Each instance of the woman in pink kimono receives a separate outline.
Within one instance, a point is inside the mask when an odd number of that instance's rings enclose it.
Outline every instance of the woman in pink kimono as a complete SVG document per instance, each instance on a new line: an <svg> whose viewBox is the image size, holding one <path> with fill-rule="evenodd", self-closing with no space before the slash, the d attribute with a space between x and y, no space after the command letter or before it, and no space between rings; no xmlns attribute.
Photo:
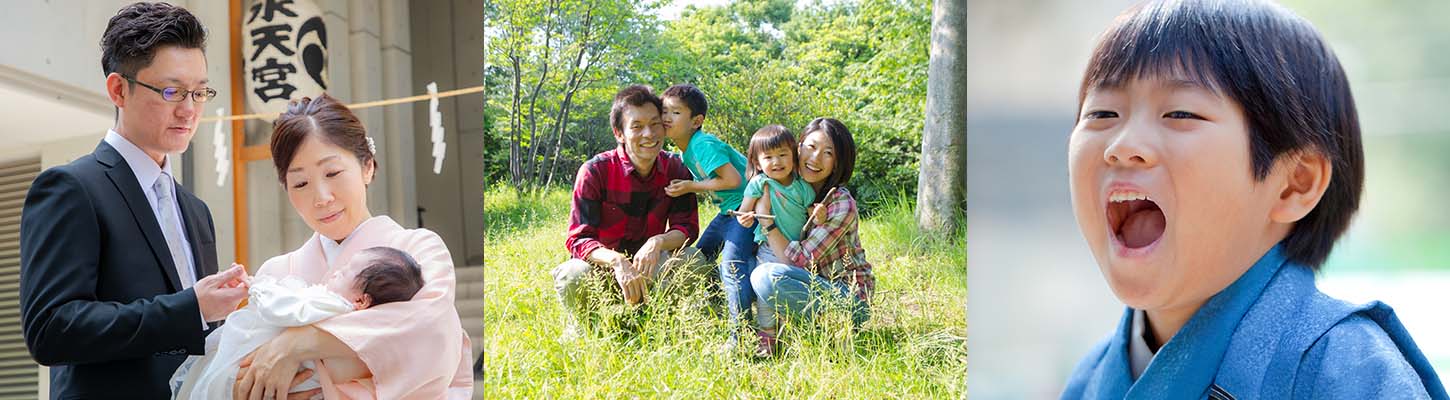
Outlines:
<svg viewBox="0 0 1450 400"><path fill-rule="evenodd" d="M311 284L321 284L342 268L357 251L376 246L389 246L411 254L421 266L426 285L411 299L347 313L307 326L291 328L243 359L234 392L235 399L311 398L316 392L287 394L293 383L314 375L322 382L321 394L328 399L421 399L470 398L472 389L470 346L454 305L455 280L451 255L440 237L427 229L406 229L387 216L372 216L366 204L366 185L370 183L377 167L372 140L353 113L326 93L314 100L306 98L290 103L287 111L276 120L270 147L275 165L292 207L316 233L298 249L265 261L256 276L295 277ZM361 361L368 377L333 383L328 372L329 363L342 370ZM300 370L300 363L307 360L317 360L317 371Z"/></svg>

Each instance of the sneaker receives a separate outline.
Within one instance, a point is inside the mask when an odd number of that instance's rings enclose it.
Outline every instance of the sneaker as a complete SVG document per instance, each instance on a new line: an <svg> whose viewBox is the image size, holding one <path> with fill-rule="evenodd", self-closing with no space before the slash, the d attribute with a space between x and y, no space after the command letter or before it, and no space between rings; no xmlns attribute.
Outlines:
<svg viewBox="0 0 1450 400"><path fill-rule="evenodd" d="M754 355L758 358L767 358L775 355L778 346L778 342L775 329L757 329L756 333L758 340Z"/></svg>

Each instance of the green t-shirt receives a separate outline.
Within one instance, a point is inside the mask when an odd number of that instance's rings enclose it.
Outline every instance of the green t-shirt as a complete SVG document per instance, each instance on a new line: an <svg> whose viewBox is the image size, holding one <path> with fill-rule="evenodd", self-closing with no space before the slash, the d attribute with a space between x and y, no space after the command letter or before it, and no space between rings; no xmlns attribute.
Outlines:
<svg viewBox="0 0 1450 400"><path fill-rule="evenodd" d="M691 138L682 156L684 163L696 181L704 181L718 177L714 171L727 163L735 168L742 178L746 176L745 172L747 163L743 155L713 135L699 129ZM718 206L721 214L738 209L741 203L743 186L732 189L713 192L712 202Z"/></svg>
<svg viewBox="0 0 1450 400"><path fill-rule="evenodd" d="M800 235L806 221L810 204L814 203L815 193L813 188L797 175L794 174L791 185L785 185L763 174L757 174L749 181L744 191L744 198L757 198L761 197L767 184L771 186L773 196L771 200L771 214L775 216L775 222L778 228L789 240L794 241L800 240ZM761 243L766 241L766 237L758 221L755 227L755 242Z"/></svg>

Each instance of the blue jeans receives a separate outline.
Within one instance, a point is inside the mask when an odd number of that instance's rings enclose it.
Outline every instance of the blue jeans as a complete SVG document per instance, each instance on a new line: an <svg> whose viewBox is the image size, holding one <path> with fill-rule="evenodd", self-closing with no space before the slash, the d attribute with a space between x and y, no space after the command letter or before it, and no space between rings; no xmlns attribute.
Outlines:
<svg viewBox="0 0 1450 400"><path fill-rule="evenodd" d="M742 310L748 310L755 298L755 293L750 286L750 275L755 266L756 248L753 229L741 226L735 218L727 214L720 214L714 218L700 235L695 246L701 253L705 260L714 260L717 255L721 257L718 270L722 283L722 288L728 304L731 326L739 326Z"/></svg>
<svg viewBox="0 0 1450 400"><path fill-rule="evenodd" d="M846 306L851 311L853 324L858 327L869 318L869 306L853 294L846 285L831 281L801 268L779 263L762 263L755 268L751 275L751 283L760 302L756 316L756 321L759 327L769 329L777 326L777 314L800 319L810 319L829 309L827 304L836 303Z"/></svg>

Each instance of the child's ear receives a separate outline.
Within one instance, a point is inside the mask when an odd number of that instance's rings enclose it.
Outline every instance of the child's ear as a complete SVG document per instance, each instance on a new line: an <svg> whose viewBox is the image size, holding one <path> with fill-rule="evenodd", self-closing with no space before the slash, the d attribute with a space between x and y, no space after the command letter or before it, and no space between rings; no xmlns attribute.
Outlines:
<svg viewBox="0 0 1450 400"><path fill-rule="evenodd" d="M697 130L701 129L705 116L701 114L697 114L691 117L691 121L694 129Z"/></svg>
<svg viewBox="0 0 1450 400"><path fill-rule="evenodd" d="M1297 222L1311 212L1326 192L1332 176L1332 163L1319 151L1302 151L1280 158L1286 164L1278 167L1275 174L1285 174L1282 185L1279 189L1279 196L1271 210L1270 217L1272 221L1285 224Z"/></svg>
<svg viewBox="0 0 1450 400"><path fill-rule="evenodd" d="M372 304L372 300L369 294L364 293L359 296L354 300L354 304L357 310L368 309Z"/></svg>

